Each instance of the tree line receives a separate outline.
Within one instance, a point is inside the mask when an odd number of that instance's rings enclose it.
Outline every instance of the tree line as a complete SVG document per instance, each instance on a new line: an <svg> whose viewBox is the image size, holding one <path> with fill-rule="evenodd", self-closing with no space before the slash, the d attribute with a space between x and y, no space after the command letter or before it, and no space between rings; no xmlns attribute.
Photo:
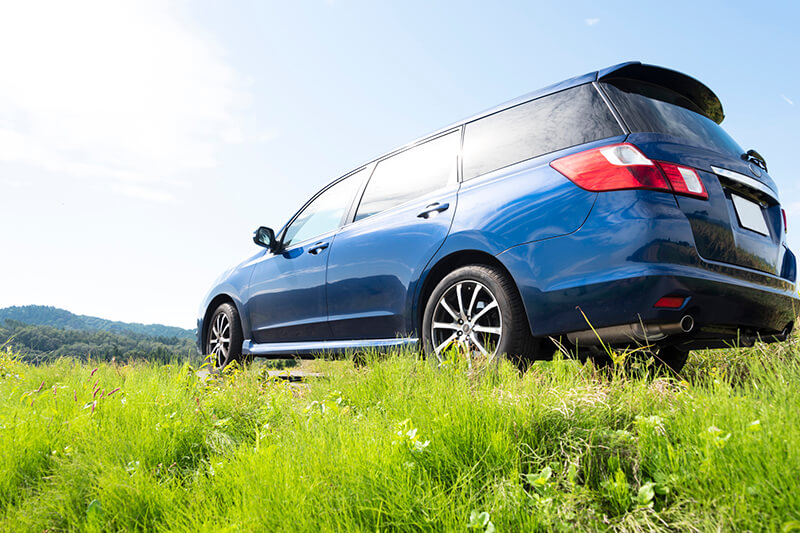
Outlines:
<svg viewBox="0 0 800 533"><path fill-rule="evenodd" d="M51 361L60 357L72 357L82 359L124 362L143 360L165 363L178 359L197 358L194 341L186 338L149 335L129 331L117 332L64 329L43 325L33 325L7 318L0 326L0 344L9 347L27 362L40 363Z"/></svg>
<svg viewBox="0 0 800 533"><path fill-rule="evenodd" d="M16 320L31 325L42 325L65 329L86 330L100 330L123 334L136 333L151 336L176 337L190 339L194 339L194 331L176 327L157 324L142 324L113 321L96 317L83 315L77 315L66 310L50 306L28 305L26 306L14 306L0 309L0 325L7 319Z"/></svg>

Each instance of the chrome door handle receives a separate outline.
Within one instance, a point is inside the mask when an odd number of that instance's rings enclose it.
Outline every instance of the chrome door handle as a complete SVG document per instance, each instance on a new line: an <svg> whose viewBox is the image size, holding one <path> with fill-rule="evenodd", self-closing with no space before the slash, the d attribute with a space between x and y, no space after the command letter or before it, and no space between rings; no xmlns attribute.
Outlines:
<svg viewBox="0 0 800 533"><path fill-rule="evenodd" d="M308 253L315 255L319 254L321 251L329 247L329 243L327 242L318 242L310 248L308 249Z"/></svg>
<svg viewBox="0 0 800 533"><path fill-rule="evenodd" d="M431 215L445 211L449 208L449 203L439 204L438 201L427 206L424 211L418 214L416 217L428 219Z"/></svg>

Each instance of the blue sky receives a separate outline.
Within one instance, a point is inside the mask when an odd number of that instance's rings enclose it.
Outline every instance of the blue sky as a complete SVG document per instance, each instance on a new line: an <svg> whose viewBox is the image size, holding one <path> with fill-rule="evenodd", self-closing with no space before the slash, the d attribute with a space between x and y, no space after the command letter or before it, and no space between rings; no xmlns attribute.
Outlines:
<svg viewBox="0 0 800 533"><path fill-rule="evenodd" d="M480 110L560 80L630 59L677 69L700 79L720 96L728 118L722 124L744 148L757 148L767 159L789 217L789 246L800 252L800 185L796 179L800 118L800 38L797 33L800 2L647 2L535 2L216 1L187 2L0 2L0 305L45 304L112 319L193 327L199 301L219 272L256 251L250 235L259 224L279 227L312 194L329 181L379 154Z"/></svg>

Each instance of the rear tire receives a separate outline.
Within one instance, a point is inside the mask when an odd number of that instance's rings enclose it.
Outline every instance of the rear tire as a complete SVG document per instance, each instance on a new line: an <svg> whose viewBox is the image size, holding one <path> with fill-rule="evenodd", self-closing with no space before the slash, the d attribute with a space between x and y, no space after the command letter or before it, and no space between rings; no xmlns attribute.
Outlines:
<svg viewBox="0 0 800 533"><path fill-rule="evenodd" d="M679 374L685 365L688 357L689 352L674 346L669 346L640 351L635 351L628 356L625 361L625 369L627 373L636 369L643 370L650 375L666 374L673 375ZM601 351L588 356L598 368L609 368L613 366L613 360L605 353Z"/></svg>
<svg viewBox="0 0 800 533"><path fill-rule="evenodd" d="M205 349L206 355L212 355L214 368L223 369L235 360L241 364L248 362L242 355L243 336L239 314L234 305L227 303L221 303L212 314L207 327Z"/></svg>
<svg viewBox="0 0 800 533"><path fill-rule="evenodd" d="M434 355L441 361L443 351L453 342L476 356L490 357L496 354L504 354L522 369L526 368L533 359L541 342L531 336L524 307L513 282L506 274L497 268L481 265L469 265L454 270L439 282L429 297L424 311L422 329L423 344L426 352Z"/></svg>
<svg viewBox="0 0 800 533"><path fill-rule="evenodd" d="M661 347L654 356L655 365L665 370L669 370L677 374L683 369L688 359L689 351L682 350L675 346Z"/></svg>

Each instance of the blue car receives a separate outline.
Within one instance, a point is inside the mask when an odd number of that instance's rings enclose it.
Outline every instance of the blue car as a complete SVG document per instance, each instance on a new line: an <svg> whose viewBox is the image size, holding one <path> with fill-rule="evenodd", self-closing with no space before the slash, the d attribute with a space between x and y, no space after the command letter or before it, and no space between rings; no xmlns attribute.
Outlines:
<svg viewBox="0 0 800 533"><path fill-rule="evenodd" d="M412 345L438 356L452 345L477 355L506 354L526 361L552 356L554 338L582 354L591 354L602 341L612 348L646 343L657 361L679 371L690 350L786 339L797 315L796 260L786 244L786 219L764 158L753 150L745 151L719 126L724 116L719 98L707 87L687 74L631 61L564 81L451 125L360 166L320 190L277 232L261 226L253 239L263 249L220 277L202 303L198 321L198 347L220 365L254 356L281 356Z"/></svg>

